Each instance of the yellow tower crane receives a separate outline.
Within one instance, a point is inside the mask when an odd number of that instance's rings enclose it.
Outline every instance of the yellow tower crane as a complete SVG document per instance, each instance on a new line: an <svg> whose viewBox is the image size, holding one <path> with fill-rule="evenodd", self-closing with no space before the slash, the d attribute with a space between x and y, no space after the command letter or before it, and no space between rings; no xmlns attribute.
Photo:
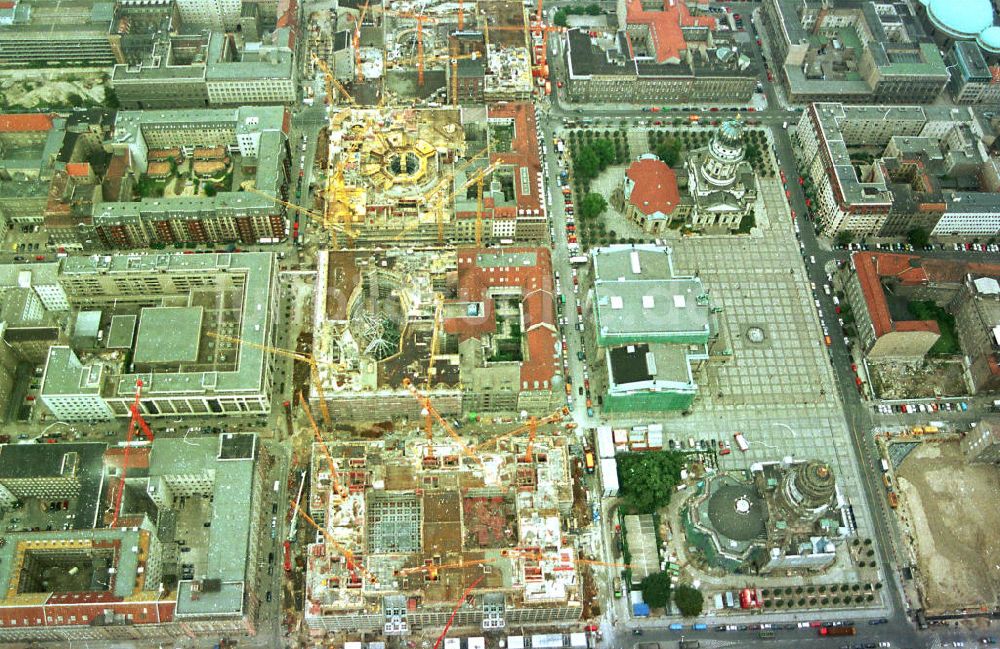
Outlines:
<svg viewBox="0 0 1000 649"><path fill-rule="evenodd" d="M319 363L312 355L247 341L240 338L214 332L208 332L207 336L226 342L243 345L259 350L284 356L303 362L309 365L313 382L317 390L321 411L323 415L325 425L331 428L331 421L324 394L318 366L331 367L342 369L343 364Z"/></svg>

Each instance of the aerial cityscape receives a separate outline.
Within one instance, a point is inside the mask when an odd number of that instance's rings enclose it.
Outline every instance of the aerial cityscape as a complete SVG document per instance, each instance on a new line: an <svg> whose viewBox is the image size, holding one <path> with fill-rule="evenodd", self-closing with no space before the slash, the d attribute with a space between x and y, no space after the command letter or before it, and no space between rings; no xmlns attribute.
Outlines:
<svg viewBox="0 0 1000 649"><path fill-rule="evenodd" d="M1000 0L0 0L0 647L124 649L853 649L1000 646L1000 135Z"/></svg>

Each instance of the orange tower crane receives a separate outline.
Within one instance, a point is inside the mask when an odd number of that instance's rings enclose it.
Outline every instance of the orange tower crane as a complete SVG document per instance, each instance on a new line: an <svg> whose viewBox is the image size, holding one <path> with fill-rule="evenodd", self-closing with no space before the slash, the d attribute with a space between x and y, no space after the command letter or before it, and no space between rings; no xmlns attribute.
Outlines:
<svg viewBox="0 0 1000 649"><path fill-rule="evenodd" d="M360 574L372 584L378 583L377 578L367 570L356 560L352 551L335 540L331 534L326 529L319 525L299 506L297 507L298 512L311 526L324 535L328 542L336 548L345 558L348 569L353 573Z"/></svg>
<svg viewBox="0 0 1000 649"><path fill-rule="evenodd" d="M300 405L305 413L316 438L327 461L330 472L333 489L336 494L341 498L346 498L349 494L348 490L340 484L335 464L331 456L317 424L308 405L308 401L300 391L299 393Z"/></svg>
<svg viewBox="0 0 1000 649"><path fill-rule="evenodd" d="M422 408L421 414L425 419L425 430L432 430L433 421L436 421L459 446L461 450L464 454L481 463L481 459L467 446L454 430L450 424L443 418L434 406L430 398L419 391L409 378L405 378L403 384L420 403Z"/></svg>
<svg viewBox="0 0 1000 649"><path fill-rule="evenodd" d="M122 470L115 498L112 519L109 527L116 527L120 516L129 462L130 451L137 424L150 443L154 438L152 432L142 416L139 407L143 383L142 379L137 379L134 401L130 408L130 418L126 436Z"/></svg>
<svg viewBox="0 0 1000 649"><path fill-rule="evenodd" d="M561 421L569 412L568 407L563 407L542 418L530 417L527 423L503 434L490 438L472 447L471 451L475 452L500 441L526 433L530 434L529 449L530 453L530 445L533 441L539 425L545 425ZM528 460L530 461L530 454Z"/></svg>

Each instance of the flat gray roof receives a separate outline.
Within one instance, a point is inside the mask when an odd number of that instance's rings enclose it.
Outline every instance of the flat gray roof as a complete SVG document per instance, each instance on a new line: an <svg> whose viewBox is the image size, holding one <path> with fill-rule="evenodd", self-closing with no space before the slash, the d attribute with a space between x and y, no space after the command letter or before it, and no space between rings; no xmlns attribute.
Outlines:
<svg viewBox="0 0 1000 649"><path fill-rule="evenodd" d="M664 336L690 333L708 336L709 331L707 294L699 278L674 275L669 248L648 244L635 246L619 245L593 249L592 254L594 273L594 302L598 325L602 335Z"/></svg>
<svg viewBox="0 0 1000 649"><path fill-rule="evenodd" d="M140 313L139 328L132 362L139 364L159 364L190 362L197 360L204 313L204 307L156 307L142 309Z"/></svg>
<svg viewBox="0 0 1000 649"><path fill-rule="evenodd" d="M267 336L271 325L269 303L273 289L275 259L273 253L259 252L231 253L130 255L124 254L82 257L69 257L64 259L63 274L79 276L105 274L196 272L245 272L245 282L241 315L237 337L250 343L267 344ZM237 369L230 372L208 371L200 372L156 372L141 375L144 395L201 393L209 389L216 393L259 390L262 386L265 351L242 343L238 348ZM120 375L109 397L132 397L139 374L132 373ZM53 386L50 390L47 377L44 391L49 394L59 394Z"/></svg>

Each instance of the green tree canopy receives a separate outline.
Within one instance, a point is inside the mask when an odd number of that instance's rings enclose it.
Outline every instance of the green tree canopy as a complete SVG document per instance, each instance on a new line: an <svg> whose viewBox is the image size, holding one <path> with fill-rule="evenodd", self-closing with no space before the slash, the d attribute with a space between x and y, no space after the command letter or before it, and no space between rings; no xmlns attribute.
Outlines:
<svg viewBox="0 0 1000 649"><path fill-rule="evenodd" d="M596 152L590 146L583 146L573 160L574 170L578 178L585 181L592 179L597 176L600 170L600 160Z"/></svg>
<svg viewBox="0 0 1000 649"><path fill-rule="evenodd" d="M658 572L647 576L642 581L640 585L644 602L652 608L664 608L669 601L671 593L671 585L669 573L663 572Z"/></svg>
<svg viewBox="0 0 1000 649"><path fill-rule="evenodd" d="M600 194L591 192L584 197L580 204L581 214L586 218L594 218L602 214L607 207L607 203L604 197Z"/></svg>
<svg viewBox="0 0 1000 649"><path fill-rule="evenodd" d="M561 27L567 27L567 12L565 8L562 8L557 11L554 16L553 21L554 25Z"/></svg>
<svg viewBox="0 0 1000 649"><path fill-rule="evenodd" d="M680 584L674 591L674 603L684 617L696 617L702 613L704 605L704 598L700 590L686 584Z"/></svg>
<svg viewBox="0 0 1000 649"><path fill-rule="evenodd" d="M681 144L675 137L667 137L665 140L658 144L654 151L655 155L665 162L668 166L672 167L678 163L681 148Z"/></svg>
<svg viewBox="0 0 1000 649"><path fill-rule="evenodd" d="M836 244L843 246L847 245L853 241L854 237L854 233L848 230L843 230L838 232L835 239Z"/></svg>
<svg viewBox="0 0 1000 649"><path fill-rule="evenodd" d="M616 159L616 149L613 143L606 139L599 139L594 142L592 146L601 164L601 169L605 168L609 165L614 163Z"/></svg>
<svg viewBox="0 0 1000 649"><path fill-rule="evenodd" d="M644 514L653 512L669 503L670 497L680 479L680 473L683 463L682 455L673 451L649 451L651 452L622 454L618 459L618 469L620 485L619 494L628 513Z"/></svg>
<svg viewBox="0 0 1000 649"><path fill-rule="evenodd" d="M928 245L929 241L929 233L925 228L919 227L915 227L908 232L908 242L916 248L922 248Z"/></svg>

